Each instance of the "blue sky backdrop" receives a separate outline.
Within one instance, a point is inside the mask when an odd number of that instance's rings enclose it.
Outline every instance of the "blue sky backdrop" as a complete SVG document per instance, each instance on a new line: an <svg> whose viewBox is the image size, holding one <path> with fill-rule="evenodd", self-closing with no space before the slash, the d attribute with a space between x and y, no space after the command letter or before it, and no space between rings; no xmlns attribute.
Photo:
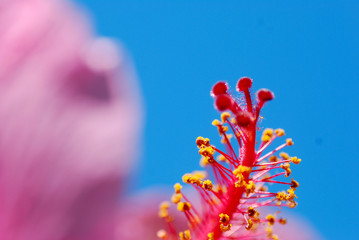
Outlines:
<svg viewBox="0 0 359 240"><path fill-rule="evenodd" d="M77 0L89 9L94 19L98 33L121 40L132 55L137 69L146 109L146 117L142 163L135 188L142 189L156 185L171 185L179 180L184 173L198 168L199 157L195 143L196 137L200 135L216 139L218 134L210 122L217 117L209 91L217 80L227 80L234 90L238 77L248 76L254 79L254 90L265 87L274 91L276 98L264 107L262 127L284 128L288 136L294 139L295 145L288 151L303 158L302 164L293 168L295 177L301 184L298 194L299 207L293 211L308 219L327 239L358 239L359 220L358 193L358 159L357 148L359 132L358 122L359 84L359 1L204 1L195 0L191 1L87 0Z"/></svg>

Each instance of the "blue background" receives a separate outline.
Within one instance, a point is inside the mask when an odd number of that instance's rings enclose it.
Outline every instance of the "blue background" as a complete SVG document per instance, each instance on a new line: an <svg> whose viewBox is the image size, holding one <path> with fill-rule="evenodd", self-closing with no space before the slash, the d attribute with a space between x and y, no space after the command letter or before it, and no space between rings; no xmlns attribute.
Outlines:
<svg viewBox="0 0 359 240"><path fill-rule="evenodd" d="M358 163L357 148L359 132L358 126L359 34L359 4L355 1L162 1L80 0L94 17L98 33L120 39L133 56L143 93L146 110L146 118L142 164L137 175L138 181L133 188L140 189L161 184L171 185L180 179L183 173L197 169L199 157L194 141L200 135L217 138L216 129L209 124L217 115L209 94L212 85L219 80L227 80L233 89L238 78L242 76L248 76L254 79L254 90L264 87L275 91L276 99L265 106L263 127L283 127L289 137L293 137L296 145L289 151L303 158L302 164L294 167L294 176L302 184L298 191L299 205L295 212L304 216L328 239L357 239L359 223L358 192Z"/></svg>

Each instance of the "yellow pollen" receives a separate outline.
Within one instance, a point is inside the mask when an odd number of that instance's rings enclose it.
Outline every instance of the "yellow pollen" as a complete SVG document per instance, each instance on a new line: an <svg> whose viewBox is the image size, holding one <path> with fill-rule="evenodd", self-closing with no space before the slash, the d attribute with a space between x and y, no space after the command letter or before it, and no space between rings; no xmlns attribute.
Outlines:
<svg viewBox="0 0 359 240"><path fill-rule="evenodd" d="M169 217L169 214L167 209L160 209L158 213L158 216L161 218L165 218Z"/></svg>
<svg viewBox="0 0 359 240"><path fill-rule="evenodd" d="M162 209L168 209L170 206L170 202L166 201L162 201L164 202L161 202L159 208Z"/></svg>
<svg viewBox="0 0 359 240"><path fill-rule="evenodd" d="M273 136L273 129L268 128L264 130L262 136L261 140L263 141L261 142L266 142L270 141Z"/></svg>
<svg viewBox="0 0 359 240"><path fill-rule="evenodd" d="M229 117L230 119L231 115L229 112L224 112L221 114L221 118L222 122L226 122L228 119Z"/></svg>
<svg viewBox="0 0 359 240"><path fill-rule="evenodd" d="M224 161L228 161L227 158L222 155L218 155L217 157L217 161L223 162Z"/></svg>
<svg viewBox="0 0 359 240"><path fill-rule="evenodd" d="M221 224L220 227L221 231L224 232L229 231L231 228L232 224L225 225Z"/></svg>
<svg viewBox="0 0 359 240"><path fill-rule="evenodd" d="M271 137L273 136L273 129L269 128L268 128L264 130L263 134L268 136Z"/></svg>
<svg viewBox="0 0 359 240"><path fill-rule="evenodd" d="M272 138L267 135L263 135L261 139L263 143L264 142L269 142L271 139Z"/></svg>
<svg viewBox="0 0 359 240"><path fill-rule="evenodd" d="M286 164L281 164L280 167L286 171L285 177L288 177L291 173L290 164L288 163L284 163Z"/></svg>
<svg viewBox="0 0 359 240"><path fill-rule="evenodd" d="M264 192L267 192L268 191L268 187L264 185L262 186L257 190Z"/></svg>
<svg viewBox="0 0 359 240"><path fill-rule="evenodd" d="M283 152L282 152L278 155L281 157L285 160L289 160L290 158L290 157L287 153Z"/></svg>
<svg viewBox="0 0 359 240"><path fill-rule="evenodd" d="M278 236L275 234L274 234L271 236L272 240L279 240Z"/></svg>
<svg viewBox="0 0 359 240"><path fill-rule="evenodd" d="M291 180L291 187L293 190L297 190L295 189L299 187L299 183L297 181L293 180L293 177Z"/></svg>
<svg viewBox="0 0 359 240"><path fill-rule="evenodd" d="M182 179L184 183L189 183L187 184L191 183L191 181L192 175L188 173L184 174L186 175L183 175Z"/></svg>
<svg viewBox="0 0 359 240"><path fill-rule="evenodd" d="M280 201L287 201L287 194L283 191L279 192L278 192L276 196L276 199Z"/></svg>
<svg viewBox="0 0 359 240"><path fill-rule="evenodd" d="M209 164L210 164L208 159L210 158L206 157L202 157L200 160L200 166L204 167L208 165Z"/></svg>
<svg viewBox="0 0 359 240"><path fill-rule="evenodd" d="M280 218L278 222L281 224L283 224L283 225L287 223L287 220L284 218Z"/></svg>
<svg viewBox="0 0 359 240"><path fill-rule="evenodd" d="M213 187L213 183L209 180L205 180L202 185L203 188L209 191L212 191Z"/></svg>
<svg viewBox="0 0 359 240"><path fill-rule="evenodd" d="M214 126L218 126L216 127L221 126L222 126L223 122L222 124L219 120L215 119L214 121L213 119L212 125Z"/></svg>
<svg viewBox="0 0 359 240"><path fill-rule="evenodd" d="M197 136L196 143L198 148L202 148L204 146L209 146L209 140L208 138L204 138L200 136L198 138Z"/></svg>
<svg viewBox="0 0 359 240"><path fill-rule="evenodd" d="M287 194L287 198L289 201L293 201L295 197L296 198L298 197L294 194L294 190L291 188L287 190L288 196Z"/></svg>
<svg viewBox="0 0 359 240"><path fill-rule="evenodd" d="M174 204L178 204L180 201L182 197L182 194L180 193L176 194L173 194L171 200Z"/></svg>
<svg viewBox="0 0 359 240"><path fill-rule="evenodd" d="M189 230L185 230L187 231L181 232L179 234L180 240L189 240L191 239L191 235Z"/></svg>
<svg viewBox="0 0 359 240"><path fill-rule="evenodd" d="M285 135L285 131L283 129L277 128L279 129L275 129L275 134L279 137L280 137Z"/></svg>
<svg viewBox="0 0 359 240"><path fill-rule="evenodd" d="M294 164L299 164L301 161L302 160L296 157L292 157L291 160Z"/></svg>
<svg viewBox="0 0 359 240"><path fill-rule="evenodd" d="M278 157L273 155L269 157L269 161L272 162L277 162L278 161Z"/></svg>
<svg viewBox="0 0 359 240"><path fill-rule="evenodd" d="M223 213L219 214L219 222L223 224L223 225L227 225L228 224L230 219L228 215Z"/></svg>
<svg viewBox="0 0 359 240"><path fill-rule="evenodd" d="M259 216L258 210L257 212L253 207L248 207L247 213L250 218L255 218Z"/></svg>
<svg viewBox="0 0 359 240"><path fill-rule="evenodd" d="M214 234L212 231L211 233L208 233L207 237L208 235L208 240L214 240Z"/></svg>
<svg viewBox="0 0 359 240"><path fill-rule="evenodd" d="M246 183L246 193L247 197L250 193L254 193L255 189L255 185L253 181L249 181L247 185Z"/></svg>
<svg viewBox="0 0 359 240"><path fill-rule="evenodd" d="M181 193L182 185L180 183L176 183L174 186L175 192L176 193L178 194Z"/></svg>
<svg viewBox="0 0 359 240"><path fill-rule="evenodd" d="M269 214L269 216L268 214L266 218L268 222L268 223L270 226L274 225L275 221L275 217L273 215Z"/></svg>
<svg viewBox="0 0 359 240"><path fill-rule="evenodd" d="M246 226L245 229L248 230L252 229L253 225L253 221L250 219L249 218Z"/></svg>
<svg viewBox="0 0 359 240"><path fill-rule="evenodd" d="M193 176L198 178L202 180L207 177L207 172L205 171L195 171L191 174L193 174Z"/></svg>
<svg viewBox="0 0 359 240"><path fill-rule="evenodd" d="M233 138L233 134L226 134L227 138L223 137L222 136L221 143L223 144L230 143L231 139ZM228 142L227 140L228 138Z"/></svg>
<svg viewBox="0 0 359 240"><path fill-rule="evenodd" d="M167 232L164 230L159 230L157 233L157 237L160 239L167 239Z"/></svg>
<svg viewBox="0 0 359 240"><path fill-rule="evenodd" d="M205 147L201 147L199 151L199 154L205 157L213 157L213 155L215 152L214 148L211 146L207 146Z"/></svg>
<svg viewBox="0 0 359 240"><path fill-rule="evenodd" d="M233 172L234 175L236 176L243 173L249 173L251 172L251 168L246 166L241 165L237 167Z"/></svg>
<svg viewBox="0 0 359 240"><path fill-rule="evenodd" d="M292 146L294 144L291 138L287 138L289 139L286 139L286 142L288 146Z"/></svg>
<svg viewBox="0 0 359 240"><path fill-rule="evenodd" d="M188 211L191 209L191 204L187 202L180 202L177 204L177 208L178 210L183 212Z"/></svg>

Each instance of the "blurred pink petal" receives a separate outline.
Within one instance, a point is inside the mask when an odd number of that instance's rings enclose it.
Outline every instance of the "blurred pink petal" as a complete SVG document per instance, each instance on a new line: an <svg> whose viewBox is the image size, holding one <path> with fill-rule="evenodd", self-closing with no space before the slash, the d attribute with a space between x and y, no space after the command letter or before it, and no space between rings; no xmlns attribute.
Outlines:
<svg viewBox="0 0 359 240"><path fill-rule="evenodd" d="M104 39L94 39L87 23L87 19L77 13L74 7L63 1L49 0L0 0L0 30L2 34L0 41L0 179L0 239L9 240L72 240L113 239L117 201L123 180L129 172L139 130L140 118L139 103L133 82L134 77L121 51L117 55L115 46L111 41Z"/></svg>

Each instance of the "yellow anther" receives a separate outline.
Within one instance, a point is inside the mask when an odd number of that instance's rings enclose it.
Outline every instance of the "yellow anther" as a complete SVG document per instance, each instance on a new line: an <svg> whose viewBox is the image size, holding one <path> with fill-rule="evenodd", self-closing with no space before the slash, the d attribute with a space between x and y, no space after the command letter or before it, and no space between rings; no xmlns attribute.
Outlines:
<svg viewBox="0 0 359 240"><path fill-rule="evenodd" d="M169 216L168 209L170 206L170 202L166 201L162 202L159 206L159 210L158 215L160 218L168 218Z"/></svg>
<svg viewBox="0 0 359 240"><path fill-rule="evenodd" d="M294 194L294 190L291 188L287 190L288 196L287 194L287 198L289 201L293 201L295 200L293 199L298 197Z"/></svg>
<svg viewBox="0 0 359 240"><path fill-rule="evenodd" d="M285 218L280 218L278 221L279 223L284 225L285 223L286 225L287 221Z"/></svg>
<svg viewBox="0 0 359 240"><path fill-rule="evenodd" d="M290 164L288 163L284 163L286 164L281 164L280 167L286 171L285 176L286 177L288 177L291 173Z"/></svg>
<svg viewBox="0 0 359 240"><path fill-rule="evenodd" d="M208 166L206 165L211 164L209 162L209 158L207 157L202 157L200 160L200 166L203 167Z"/></svg>
<svg viewBox="0 0 359 240"><path fill-rule="evenodd" d="M220 227L221 231L224 232L229 231L231 228L232 224L225 225L221 224Z"/></svg>
<svg viewBox="0 0 359 240"><path fill-rule="evenodd" d="M293 190L297 190L295 189L299 187L299 183L297 181L293 180L293 177L291 180L291 187Z"/></svg>
<svg viewBox="0 0 359 240"><path fill-rule="evenodd" d="M223 123L216 119L212 121L212 125L214 126L218 126L216 127L221 126L222 126Z"/></svg>
<svg viewBox="0 0 359 240"><path fill-rule="evenodd" d="M275 129L275 134L279 137L280 137L285 135L285 131L283 129L277 128L279 129Z"/></svg>
<svg viewBox="0 0 359 240"><path fill-rule="evenodd" d="M227 191L227 187L224 185L216 184L218 185L214 185L214 190L220 194L225 194Z"/></svg>
<svg viewBox="0 0 359 240"><path fill-rule="evenodd" d="M203 188L209 191L212 191L213 187L213 183L209 180L205 180L202 185Z"/></svg>
<svg viewBox="0 0 359 240"><path fill-rule="evenodd" d="M181 232L179 234L180 240L189 240L191 239L191 235L189 230L185 230L187 231Z"/></svg>
<svg viewBox="0 0 359 240"><path fill-rule="evenodd" d="M291 138L287 138L289 139L286 139L286 142L288 146L292 146L294 144Z"/></svg>
<svg viewBox="0 0 359 240"><path fill-rule="evenodd" d="M257 211L252 207L248 207L247 213L250 218L255 218L259 216L259 212Z"/></svg>
<svg viewBox="0 0 359 240"><path fill-rule="evenodd" d="M227 158L222 155L218 155L217 157L217 161L223 162L221 161L227 161Z"/></svg>
<svg viewBox="0 0 359 240"><path fill-rule="evenodd" d="M207 237L208 235L208 240L214 240L214 234L212 231L211 233L208 233Z"/></svg>
<svg viewBox="0 0 359 240"><path fill-rule="evenodd" d="M294 164L299 164L301 161L302 160L296 157L292 157L291 160Z"/></svg>
<svg viewBox="0 0 359 240"><path fill-rule="evenodd" d="M255 189L255 185L253 181L249 181L247 185L246 183L246 193L247 197L250 193L254 193Z"/></svg>
<svg viewBox="0 0 359 240"><path fill-rule="evenodd" d="M278 236L275 234L274 234L271 236L272 240L279 240Z"/></svg>
<svg viewBox="0 0 359 240"><path fill-rule="evenodd" d="M229 119L228 118L232 117L231 116L229 112L224 112L221 114L221 118L222 122L225 122Z"/></svg>
<svg viewBox="0 0 359 240"><path fill-rule="evenodd" d="M177 183L174 185L175 193L177 193L177 194L181 192L182 186L180 183Z"/></svg>
<svg viewBox="0 0 359 240"><path fill-rule="evenodd" d="M223 213L219 214L219 222L223 224L223 225L227 225L229 223L230 219L228 215Z"/></svg>
<svg viewBox="0 0 359 240"><path fill-rule="evenodd" d="M276 196L276 199L280 201L287 201L287 194L283 191L279 192L278 192Z"/></svg>
<svg viewBox="0 0 359 240"><path fill-rule="evenodd" d="M207 172L205 171L195 171L191 174L193 174L193 176L199 178L201 180L202 180L207 177Z"/></svg>
<svg viewBox="0 0 359 240"><path fill-rule="evenodd" d="M180 202L177 204L177 208L178 210L183 212L188 211L191 209L191 204L187 202Z"/></svg>
<svg viewBox="0 0 359 240"><path fill-rule="evenodd" d="M167 209L160 209L158 213L158 216L161 218L165 218L169 217L169 214Z"/></svg>
<svg viewBox="0 0 359 240"><path fill-rule="evenodd" d="M241 165L237 167L233 172L234 175L236 176L243 173L249 173L251 172L251 168L246 166Z"/></svg>
<svg viewBox="0 0 359 240"><path fill-rule="evenodd" d="M230 121L232 124L236 124L236 119L234 117L230 119Z"/></svg>
<svg viewBox="0 0 359 240"><path fill-rule="evenodd" d="M244 180L240 180L235 182L235 187L238 188L243 187L247 184L246 183Z"/></svg>
<svg viewBox="0 0 359 240"><path fill-rule="evenodd" d="M239 180L235 182L235 187L240 188L238 187L243 187L247 184L246 183L244 179L244 177L242 173L237 173L236 176L238 179Z"/></svg>
<svg viewBox="0 0 359 240"><path fill-rule="evenodd" d="M203 137L199 136L198 138L197 136L196 143L199 148L203 145L204 145L204 144L205 141Z"/></svg>
<svg viewBox="0 0 359 240"><path fill-rule="evenodd" d="M288 207L291 208L295 208L297 205L297 203L295 202L288 202Z"/></svg>
<svg viewBox="0 0 359 240"><path fill-rule="evenodd" d="M264 142L269 142L271 139L272 138L267 135L263 135L261 139L263 143Z"/></svg>
<svg viewBox="0 0 359 240"><path fill-rule="evenodd" d="M264 185L262 186L257 190L264 192L267 192L268 191L268 187Z"/></svg>
<svg viewBox="0 0 359 240"><path fill-rule="evenodd" d="M273 129L269 128L268 128L263 131L263 135L268 135L266 136L272 137L273 135Z"/></svg>
<svg viewBox="0 0 359 240"><path fill-rule="evenodd" d="M209 140L208 138L204 138L200 136L198 138L197 136L196 143L198 148L201 148L203 146L209 146Z"/></svg>
<svg viewBox="0 0 359 240"><path fill-rule="evenodd" d="M290 158L290 157L287 153L283 152L282 152L278 155L281 157L285 160L289 160Z"/></svg>
<svg viewBox="0 0 359 240"><path fill-rule="evenodd" d="M170 206L170 202L166 201L162 201L164 202L161 202L159 208L162 209L168 209Z"/></svg>
<svg viewBox="0 0 359 240"><path fill-rule="evenodd" d="M252 229L253 225L253 223L252 219L248 219L247 224L245 228L247 230L248 230Z"/></svg>
<svg viewBox="0 0 359 240"><path fill-rule="evenodd" d="M159 230L157 233L157 237L160 239L167 239L168 236L166 231L164 230Z"/></svg>
<svg viewBox="0 0 359 240"><path fill-rule="evenodd" d="M223 144L230 143L230 141L233 137L233 134L226 134L227 138L223 137L222 136L221 143ZM228 142L227 140L228 138Z"/></svg>
<svg viewBox="0 0 359 240"><path fill-rule="evenodd" d="M273 155L269 157L269 161L272 162L277 162L278 161L278 157L274 155Z"/></svg>
<svg viewBox="0 0 359 240"><path fill-rule="evenodd" d="M264 130L262 136L261 140L263 141L261 142L266 142L270 141L273 136L273 129L268 128Z"/></svg>
<svg viewBox="0 0 359 240"><path fill-rule="evenodd" d="M197 176L192 176L191 179L191 183L199 186L203 183L202 182Z"/></svg>
<svg viewBox="0 0 359 240"><path fill-rule="evenodd" d="M268 222L269 226L270 226L274 225L275 221L275 217L273 215L269 214L268 214L266 218L266 219Z"/></svg>
<svg viewBox="0 0 359 240"><path fill-rule="evenodd" d="M184 183L186 183L190 184L191 183L192 175L188 173L187 173L183 175L182 179Z"/></svg>
<svg viewBox="0 0 359 240"><path fill-rule="evenodd" d="M171 200L174 204L178 204L182 198L182 194L180 193L176 194L173 194L171 198Z"/></svg>
<svg viewBox="0 0 359 240"><path fill-rule="evenodd" d="M207 146L205 147L201 147L199 151L199 154L205 157L213 157L213 155L215 152L214 148L211 146Z"/></svg>

